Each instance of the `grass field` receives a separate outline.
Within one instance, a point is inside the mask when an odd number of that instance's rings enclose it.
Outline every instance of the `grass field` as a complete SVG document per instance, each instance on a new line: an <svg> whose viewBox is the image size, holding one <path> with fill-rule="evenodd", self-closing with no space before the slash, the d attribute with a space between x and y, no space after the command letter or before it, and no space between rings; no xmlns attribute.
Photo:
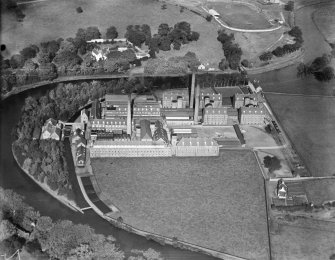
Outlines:
<svg viewBox="0 0 335 260"><path fill-rule="evenodd" d="M276 234L271 236L272 253L273 259L298 260L304 259L305 260L313 260L330 259L330 255L335 254L335 224L330 222L325 222L308 219L301 219L294 222L278 222L280 223Z"/></svg>
<svg viewBox="0 0 335 260"><path fill-rule="evenodd" d="M124 222L144 230L168 236L223 252L251 259L268 259L268 244L265 203L263 187L263 179L254 156L251 151L230 151L221 153L219 157L179 158L120 158L98 159L92 160L92 167L101 189L110 196L110 200L120 209Z"/></svg>
<svg viewBox="0 0 335 260"><path fill-rule="evenodd" d="M180 51L173 51L173 55L183 55L188 51L196 52L201 61L209 61L218 63L223 56L221 45L216 39L218 26L208 22L203 18L185 9L181 14L180 8L172 5L167 5L167 9L161 10L162 3L154 0L115 0L111 1L97 0L93 1L87 0L56 0L42 2L26 5L24 11L26 15L23 23L18 23L14 16L6 13L2 15L2 30L1 34L2 42L6 44L11 54L18 52L27 45L61 37L65 39L74 36L78 28L85 28L89 26L98 26L103 35L108 27L112 25L116 27L119 33L119 37L123 37L126 31L126 27L131 24L147 24L151 26L152 35L156 33L158 26L162 23L167 23L171 26L180 21L186 21L190 23L192 30L199 32L200 36L199 41L191 43L182 47ZM83 13L79 14L75 11L78 6L82 7ZM160 52L159 55L172 55L168 52Z"/></svg>
<svg viewBox="0 0 335 260"><path fill-rule="evenodd" d="M335 200L335 179L322 179L320 180L313 180L305 181L303 182L309 201L316 205L319 205L326 201L331 201Z"/></svg>
<svg viewBox="0 0 335 260"><path fill-rule="evenodd" d="M327 41L331 43L335 43L335 15L334 17L335 11L335 5L330 6L322 7L321 7L313 13L313 19L316 24L318 28L326 39L327 39Z"/></svg>
<svg viewBox="0 0 335 260"><path fill-rule="evenodd" d="M312 176L329 176L335 174L335 124L335 98L309 97L265 94L274 112L277 116L281 124L291 140L295 148L302 158L307 167L311 172Z"/></svg>
<svg viewBox="0 0 335 260"><path fill-rule="evenodd" d="M271 24L267 20L265 16L248 6L243 4L237 3L231 4L233 3L215 2L208 4L208 8L216 10L221 16L221 19L225 22L230 26L237 28L244 29L261 29L270 28Z"/></svg>

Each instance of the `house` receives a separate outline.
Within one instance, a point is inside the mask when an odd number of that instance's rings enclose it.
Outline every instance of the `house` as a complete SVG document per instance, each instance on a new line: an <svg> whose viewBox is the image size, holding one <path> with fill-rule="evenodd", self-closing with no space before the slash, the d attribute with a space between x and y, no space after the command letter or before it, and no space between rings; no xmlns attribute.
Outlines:
<svg viewBox="0 0 335 260"><path fill-rule="evenodd" d="M97 49L99 48L94 48L91 53L92 55L96 60L97 61L102 60L106 60L107 58L107 54L109 53L109 49L105 47L106 48Z"/></svg>
<svg viewBox="0 0 335 260"><path fill-rule="evenodd" d="M277 197L280 199L286 199L288 196L288 188L284 181L282 180L284 179L279 179L277 183L277 187L276 191L277 193Z"/></svg>
<svg viewBox="0 0 335 260"><path fill-rule="evenodd" d="M214 140L210 138L203 137L203 138L198 137L194 138L195 137L188 137L190 138L183 137L176 145L174 148L175 150L175 155L178 156L186 157L193 156L218 156L219 154L219 147L218 143Z"/></svg>
<svg viewBox="0 0 335 260"><path fill-rule="evenodd" d="M51 118L47 120L42 128L41 139L48 139L61 140L62 124L63 123L59 122L57 124L57 121Z"/></svg>
<svg viewBox="0 0 335 260"><path fill-rule="evenodd" d="M183 89L176 89L166 90L163 92L162 99L162 104L163 108L184 108L189 107L189 92L187 88Z"/></svg>
<svg viewBox="0 0 335 260"><path fill-rule="evenodd" d="M80 120L81 118L81 123L88 123L89 117L89 111L86 109L82 109L81 111L81 115Z"/></svg>
<svg viewBox="0 0 335 260"><path fill-rule="evenodd" d="M220 14L216 11L213 9L209 9L208 12L209 14L216 18L219 18L220 16Z"/></svg>
<svg viewBox="0 0 335 260"><path fill-rule="evenodd" d="M150 121L148 120L141 120L140 123L140 140L143 141L153 141L152 134L150 126Z"/></svg>
<svg viewBox="0 0 335 260"><path fill-rule="evenodd" d="M264 108L258 107L242 107L241 109L240 107L240 112L239 116L240 124L251 125L259 125L264 124L264 122L266 115L266 111Z"/></svg>
<svg viewBox="0 0 335 260"><path fill-rule="evenodd" d="M198 70L205 70L206 69L205 65L201 64L198 66Z"/></svg>

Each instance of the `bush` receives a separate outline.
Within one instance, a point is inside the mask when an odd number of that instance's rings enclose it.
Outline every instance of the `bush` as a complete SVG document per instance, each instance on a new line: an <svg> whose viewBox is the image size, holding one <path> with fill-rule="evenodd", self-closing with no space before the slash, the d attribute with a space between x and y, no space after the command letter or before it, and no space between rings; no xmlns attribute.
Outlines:
<svg viewBox="0 0 335 260"><path fill-rule="evenodd" d="M294 2L293 1L289 1L284 7L285 10L288 11L293 11L294 9Z"/></svg>
<svg viewBox="0 0 335 260"><path fill-rule="evenodd" d="M211 22L213 18L212 15L207 15L206 18L207 21L210 22Z"/></svg>
<svg viewBox="0 0 335 260"><path fill-rule="evenodd" d="M77 13L82 13L83 11L82 7L77 7L76 9Z"/></svg>
<svg viewBox="0 0 335 260"><path fill-rule="evenodd" d="M241 63L244 67L249 68L251 64L250 63L248 60L244 59L244 61L243 59Z"/></svg>
<svg viewBox="0 0 335 260"><path fill-rule="evenodd" d="M259 56L259 59L262 61L267 61L272 59L273 55L271 52L266 52L262 54Z"/></svg>

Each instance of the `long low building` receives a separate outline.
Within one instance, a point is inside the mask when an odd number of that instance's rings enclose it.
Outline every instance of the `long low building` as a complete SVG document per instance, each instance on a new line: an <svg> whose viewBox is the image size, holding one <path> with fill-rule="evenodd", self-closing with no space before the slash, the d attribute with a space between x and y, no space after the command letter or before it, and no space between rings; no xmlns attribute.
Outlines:
<svg viewBox="0 0 335 260"><path fill-rule="evenodd" d="M197 137L195 138L191 137L189 138L183 138L178 142L174 148L174 152L176 156L190 157L203 156L218 156L219 154L219 147L218 143L214 140L210 138L201 138Z"/></svg>
<svg viewBox="0 0 335 260"><path fill-rule="evenodd" d="M172 152L171 147L161 144L154 145L153 142L135 141L130 141L126 142L118 141L117 142L109 141L103 140L105 141L96 141L90 148L90 155L92 158L99 157L172 157Z"/></svg>

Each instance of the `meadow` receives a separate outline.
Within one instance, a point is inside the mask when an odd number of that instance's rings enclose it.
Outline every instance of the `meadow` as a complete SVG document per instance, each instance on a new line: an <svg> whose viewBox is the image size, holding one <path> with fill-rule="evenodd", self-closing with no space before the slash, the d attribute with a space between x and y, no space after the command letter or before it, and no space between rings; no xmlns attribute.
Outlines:
<svg viewBox="0 0 335 260"><path fill-rule="evenodd" d="M289 96L287 95L265 94L273 111L293 144L297 152L301 157L308 169L314 177L335 175L335 131L335 99L328 97Z"/></svg>
<svg viewBox="0 0 335 260"><path fill-rule="evenodd" d="M254 155L251 151L228 150L230 151L222 151L218 157L192 157L180 158L176 157L164 158L116 158L92 159L93 171L102 190L107 194L114 205L119 209L124 222L143 230L156 233L188 242L219 251L250 259L268 259L268 243L264 185L263 178Z"/></svg>

